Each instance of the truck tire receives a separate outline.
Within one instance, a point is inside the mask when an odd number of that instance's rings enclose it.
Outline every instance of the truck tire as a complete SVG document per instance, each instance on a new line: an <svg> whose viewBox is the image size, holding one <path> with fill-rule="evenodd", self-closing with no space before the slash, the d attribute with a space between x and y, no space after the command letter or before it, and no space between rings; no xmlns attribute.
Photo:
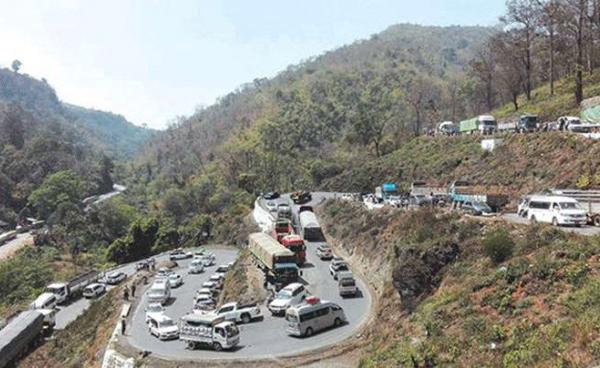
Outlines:
<svg viewBox="0 0 600 368"><path fill-rule="evenodd" d="M533 224L537 223L537 222L536 218L533 214L530 219L530 222Z"/></svg>
<svg viewBox="0 0 600 368"><path fill-rule="evenodd" d="M552 225L556 227L560 226L559 225L559 223L556 217L553 217L552 221Z"/></svg>
<svg viewBox="0 0 600 368"><path fill-rule="evenodd" d="M334 322L334 326L337 327L341 326L342 322L340 318L335 318Z"/></svg>
<svg viewBox="0 0 600 368"><path fill-rule="evenodd" d="M222 351L222 345L218 342L213 342L212 346L215 351Z"/></svg>
<svg viewBox="0 0 600 368"><path fill-rule="evenodd" d="M596 226L600 226L600 215L595 215L597 216L594 216L593 220L593 224Z"/></svg>
<svg viewBox="0 0 600 368"><path fill-rule="evenodd" d="M312 336L313 332L313 329L310 327L308 327L305 332L305 337L309 337Z"/></svg>
<svg viewBox="0 0 600 368"><path fill-rule="evenodd" d="M247 324L251 322L251 318L249 314L244 313L244 314L241 315L241 320L243 324Z"/></svg>

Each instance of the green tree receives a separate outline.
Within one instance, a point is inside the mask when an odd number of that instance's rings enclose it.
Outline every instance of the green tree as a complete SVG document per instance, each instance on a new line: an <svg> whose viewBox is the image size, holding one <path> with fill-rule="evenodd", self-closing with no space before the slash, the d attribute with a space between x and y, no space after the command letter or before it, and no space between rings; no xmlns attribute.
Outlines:
<svg viewBox="0 0 600 368"><path fill-rule="evenodd" d="M82 183L78 175L74 172L70 170L66 170L57 172L48 176L38 188L32 192L28 199L31 206L36 209L39 215L43 218L48 218L57 208L61 203L68 203L79 204L83 195L82 190Z"/></svg>
<svg viewBox="0 0 600 368"><path fill-rule="evenodd" d="M18 73L22 65L22 62L17 59L16 59L12 62L11 67L13 71L13 72Z"/></svg>
<svg viewBox="0 0 600 368"><path fill-rule="evenodd" d="M483 243L484 253L496 264L503 262L512 256L515 245L508 231L501 229L497 229L486 234Z"/></svg>

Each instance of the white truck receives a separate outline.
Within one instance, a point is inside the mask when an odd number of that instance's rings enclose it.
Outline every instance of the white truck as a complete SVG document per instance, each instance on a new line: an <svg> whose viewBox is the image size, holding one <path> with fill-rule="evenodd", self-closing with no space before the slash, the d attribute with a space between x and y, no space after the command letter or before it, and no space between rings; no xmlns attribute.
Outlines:
<svg viewBox="0 0 600 368"><path fill-rule="evenodd" d="M192 313L184 316L180 319L179 334L179 339L185 342L190 349L195 349L201 346L205 346L210 347L217 351L225 350L231 349L239 344L240 337L238 329L234 322L227 321L222 317L208 314L202 315Z"/></svg>
<svg viewBox="0 0 600 368"><path fill-rule="evenodd" d="M59 282L53 283L47 286L45 292L54 294L58 304L64 303L81 295L85 287L92 283L97 282L100 276L97 271L89 271L74 278L66 282Z"/></svg>
<svg viewBox="0 0 600 368"><path fill-rule="evenodd" d="M221 317L228 321L236 322L240 322L246 324L253 320L262 318L262 313L259 306L255 303L246 304L242 304L235 302L227 303L223 305L214 312L214 315Z"/></svg>

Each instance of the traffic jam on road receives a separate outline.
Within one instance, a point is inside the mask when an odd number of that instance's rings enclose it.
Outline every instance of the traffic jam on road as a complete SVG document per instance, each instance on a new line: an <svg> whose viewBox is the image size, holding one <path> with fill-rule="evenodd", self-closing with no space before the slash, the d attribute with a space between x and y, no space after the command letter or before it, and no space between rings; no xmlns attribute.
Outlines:
<svg viewBox="0 0 600 368"><path fill-rule="evenodd" d="M160 267L135 309L127 335L129 343L135 347L161 356L210 357L223 351L239 357L269 356L318 347L347 338L369 312L370 298L363 283L357 281L344 260L336 256L326 242L310 205L310 194L303 194L299 200L293 196L282 198L273 194L262 201L264 210L273 214L273 224L271 233L254 233L249 235L248 248L270 294L266 303L218 303L225 278L238 256L237 249L208 248L172 251L169 257L178 264L170 269ZM199 356L197 349L203 349Z"/></svg>

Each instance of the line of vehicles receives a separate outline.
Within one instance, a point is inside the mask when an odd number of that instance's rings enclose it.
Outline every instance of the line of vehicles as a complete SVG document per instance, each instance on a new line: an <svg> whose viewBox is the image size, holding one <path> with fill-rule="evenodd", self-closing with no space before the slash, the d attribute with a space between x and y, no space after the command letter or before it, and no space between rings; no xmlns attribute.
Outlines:
<svg viewBox="0 0 600 368"><path fill-rule="evenodd" d="M537 115L527 113L520 116L515 120L497 122L493 116L489 115L482 115L455 123L451 121L445 121L438 124L434 134L449 136L463 134L469 134L490 135L499 132L505 132L528 133L539 131L567 131L575 133L588 133L595 132L600 130L600 124L596 123L583 122L579 117L573 116L561 116L555 121L541 123Z"/></svg>
<svg viewBox="0 0 600 368"><path fill-rule="evenodd" d="M97 298L106 292L106 284L115 285L125 280L126 276L122 271L103 273L91 270L64 282L54 282L48 285L45 289L30 305L28 310L20 312L8 318L0 332L0 368L9 366L26 354L30 349L40 344L53 333L56 322L57 306L69 303L82 296L89 298Z"/></svg>
<svg viewBox="0 0 600 368"><path fill-rule="evenodd" d="M374 194L367 194L363 196L363 202L369 209L378 208L373 206L373 201L381 207L388 205L396 207L414 207L435 206L442 207L448 204L453 208L467 214L478 216L491 216L500 212L509 204L510 200L508 188L497 186L482 186L472 185L466 181L453 181L447 187L431 186L421 181L411 183L410 192L399 193L395 184L387 183L377 187ZM566 225L578 226L589 225L600 226L600 190L554 189L545 192L524 196L518 201L517 214L534 222L543 222L561 226ZM341 199L356 200L353 195L344 195Z"/></svg>

